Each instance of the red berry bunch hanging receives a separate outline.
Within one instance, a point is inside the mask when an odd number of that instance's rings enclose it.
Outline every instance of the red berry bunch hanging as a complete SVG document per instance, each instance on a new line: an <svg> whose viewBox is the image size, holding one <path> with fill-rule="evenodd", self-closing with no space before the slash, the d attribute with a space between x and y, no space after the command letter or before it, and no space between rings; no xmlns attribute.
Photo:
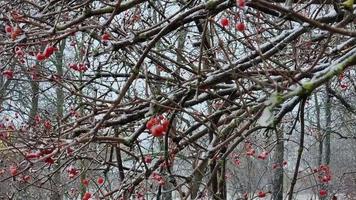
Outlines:
<svg viewBox="0 0 356 200"><path fill-rule="evenodd" d="M70 65L69 63L69 68L70 68L75 71L77 71L81 73L85 72L89 69L88 68L84 63L75 64L77 63L71 63Z"/></svg>
<svg viewBox="0 0 356 200"><path fill-rule="evenodd" d="M331 171L329 167L330 166L324 165L320 165L319 168L316 169L315 172L318 173L318 178L320 182L326 184L330 182L332 177L331 175Z"/></svg>
<svg viewBox="0 0 356 200"><path fill-rule="evenodd" d="M161 116L154 117L149 120L146 124L146 128L149 129L150 133L154 136L156 137L160 137L166 134L167 130L168 130L169 122L163 115L159 115Z"/></svg>
<svg viewBox="0 0 356 200"><path fill-rule="evenodd" d="M267 158L268 154L268 152L266 151L264 151L260 153L257 158L263 160L265 160Z"/></svg>
<svg viewBox="0 0 356 200"><path fill-rule="evenodd" d="M164 179L163 178L159 173L155 172L152 173L152 177L159 185L163 186L165 183Z"/></svg>
<svg viewBox="0 0 356 200"><path fill-rule="evenodd" d="M67 171L69 179L70 178L72 178L79 174L79 172L77 168L73 166L69 166L66 171Z"/></svg>
<svg viewBox="0 0 356 200"><path fill-rule="evenodd" d="M49 45L48 45L43 52L38 52L36 56L37 61L41 62L42 61L43 61L51 56L54 52L58 50L56 47Z"/></svg>
<svg viewBox="0 0 356 200"><path fill-rule="evenodd" d="M247 142L246 143L245 145L246 149L246 155L252 157L255 155L255 149L253 148L251 143Z"/></svg>

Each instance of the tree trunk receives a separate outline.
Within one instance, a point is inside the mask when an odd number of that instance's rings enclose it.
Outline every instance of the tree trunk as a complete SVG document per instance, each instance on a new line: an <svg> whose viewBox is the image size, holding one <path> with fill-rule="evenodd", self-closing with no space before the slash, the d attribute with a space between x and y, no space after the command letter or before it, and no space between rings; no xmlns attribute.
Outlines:
<svg viewBox="0 0 356 200"><path fill-rule="evenodd" d="M272 184L273 182L272 191L272 199L275 200L283 200L283 173L284 149L284 142L283 138L284 136L283 131L283 127L279 127L276 132L276 137L277 141L276 146L273 157L273 164L277 164L281 167L278 167L274 170Z"/></svg>

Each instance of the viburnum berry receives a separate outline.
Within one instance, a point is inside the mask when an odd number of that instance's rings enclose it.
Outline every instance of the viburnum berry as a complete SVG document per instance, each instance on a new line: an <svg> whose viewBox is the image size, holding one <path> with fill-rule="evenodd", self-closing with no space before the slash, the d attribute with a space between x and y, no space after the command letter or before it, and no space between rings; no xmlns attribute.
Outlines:
<svg viewBox="0 0 356 200"><path fill-rule="evenodd" d="M19 58L23 58L24 54L24 53L21 47L15 47L15 52L17 57Z"/></svg>
<svg viewBox="0 0 356 200"><path fill-rule="evenodd" d="M170 122L168 122L170 121L166 119L162 119L161 122L162 126L166 129L164 130L167 130Z"/></svg>
<svg viewBox="0 0 356 200"><path fill-rule="evenodd" d="M36 57L37 61L41 62L42 61L46 58L45 55L40 52L38 53L37 53Z"/></svg>
<svg viewBox="0 0 356 200"><path fill-rule="evenodd" d="M266 151L261 152L258 156L258 159L265 160L267 158L268 154L268 152Z"/></svg>
<svg viewBox="0 0 356 200"><path fill-rule="evenodd" d="M89 183L89 180L87 179L82 179L82 182L83 186L88 187Z"/></svg>
<svg viewBox="0 0 356 200"><path fill-rule="evenodd" d="M288 163L285 159L282 164L284 166L286 166Z"/></svg>
<svg viewBox="0 0 356 200"><path fill-rule="evenodd" d="M78 71L80 72L84 72L88 70L88 68L86 67L84 63L79 63L78 66Z"/></svg>
<svg viewBox="0 0 356 200"><path fill-rule="evenodd" d="M331 176L330 175L326 175L321 178L321 182L325 183L329 183L327 182L331 181Z"/></svg>
<svg viewBox="0 0 356 200"><path fill-rule="evenodd" d="M77 64L73 63L69 64L69 67L74 70L77 71L79 69Z"/></svg>
<svg viewBox="0 0 356 200"><path fill-rule="evenodd" d="M21 178L22 182L23 182L27 183L30 179L31 177L28 175L23 175Z"/></svg>
<svg viewBox="0 0 356 200"><path fill-rule="evenodd" d="M237 5L242 8L245 7L245 0L236 0L236 5Z"/></svg>
<svg viewBox="0 0 356 200"><path fill-rule="evenodd" d="M254 156L255 152L255 150L251 148L252 149L249 149L246 153L247 156Z"/></svg>
<svg viewBox="0 0 356 200"><path fill-rule="evenodd" d="M225 27L229 25L229 20L225 17L223 17L220 21L221 25L224 27Z"/></svg>
<svg viewBox="0 0 356 200"><path fill-rule="evenodd" d="M69 176L69 178L72 178L76 176L79 172L74 166L69 166L66 170Z"/></svg>
<svg viewBox="0 0 356 200"><path fill-rule="evenodd" d="M47 120L44 122L44 127L49 130L50 128L51 130L52 126L51 121Z"/></svg>
<svg viewBox="0 0 356 200"><path fill-rule="evenodd" d="M245 24L241 22L237 24L236 23L236 28L238 31L243 32L246 28Z"/></svg>
<svg viewBox="0 0 356 200"><path fill-rule="evenodd" d="M4 70L2 74L8 79L12 79L14 75L13 71L8 69L9 70Z"/></svg>
<svg viewBox="0 0 356 200"><path fill-rule="evenodd" d="M348 85L344 83L341 83L340 86L341 90L346 90L348 87Z"/></svg>
<svg viewBox="0 0 356 200"><path fill-rule="evenodd" d="M101 185L104 183L104 178L100 177L98 177L97 182L100 186Z"/></svg>
<svg viewBox="0 0 356 200"><path fill-rule="evenodd" d="M86 192L83 196L82 200L89 200L91 198L92 194L90 192Z"/></svg>
<svg viewBox="0 0 356 200"><path fill-rule="evenodd" d="M17 167L12 165L12 166L9 167L10 174L13 176L16 176L18 172L17 171Z"/></svg>
<svg viewBox="0 0 356 200"><path fill-rule="evenodd" d="M5 32L9 34L13 31L13 30L12 26L8 25L6 25L5 28Z"/></svg>
<svg viewBox="0 0 356 200"><path fill-rule="evenodd" d="M278 164L274 163L272 165L272 169L276 169L280 166Z"/></svg>
<svg viewBox="0 0 356 200"><path fill-rule="evenodd" d="M257 196L260 198L262 198L266 197L266 193L262 191L258 192Z"/></svg>
<svg viewBox="0 0 356 200"><path fill-rule="evenodd" d="M324 197L327 196L327 190L323 189L320 189L319 192L320 197Z"/></svg>
<svg viewBox="0 0 356 200"><path fill-rule="evenodd" d="M144 158L145 163L150 164L152 161L153 160L151 155L146 155Z"/></svg>
<svg viewBox="0 0 356 200"><path fill-rule="evenodd" d="M153 126L158 124L159 122L157 118L154 117L152 118L146 123L146 127L147 129L151 129Z"/></svg>
<svg viewBox="0 0 356 200"><path fill-rule="evenodd" d="M105 32L101 37L101 40L104 42L108 42L106 41L110 40L110 35L109 34Z"/></svg>
<svg viewBox="0 0 356 200"><path fill-rule="evenodd" d="M47 46L43 53L43 54L45 58L48 58L58 49L53 46Z"/></svg>
<svg viewBox="0 0 356 200"><path fill-rule="evenodd" d="M45 159L44 162L50 165L54 164L55 161L54 160L52 157L49 157Z"/></svg>
<svg viewBox="0 0 356 200"><path fill-rule="evenodd" d="M153 126L150 130L151 134L156 137L160 137L164 135L165 134L164 132L164 128L163 126L159 124L160 125L157 125Z"/></svg>

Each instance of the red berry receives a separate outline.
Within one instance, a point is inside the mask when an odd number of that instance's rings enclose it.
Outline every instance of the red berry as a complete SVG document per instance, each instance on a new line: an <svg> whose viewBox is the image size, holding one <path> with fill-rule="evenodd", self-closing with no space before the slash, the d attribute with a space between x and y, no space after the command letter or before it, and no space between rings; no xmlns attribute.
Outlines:
<svg viewBox="0 0 356 200"><path fill-rule="evenodd" d="M236 4L240 7L242 8L245 7L245 0L236 0Z"/></svg>
<svg viewBox="0 0 356 200"><path fill-rule="evenodd" d="M262 198L266 196L266 193L262 191L258 192L258 197L261 198Z"/></svg>
<svg viewBox="0 0 356 200"><path fill-rule="evenodd" d="M319 193L320 197L323 197L327 196L327 191L323 189L319 190Z"/></svg>
<svg viewBox="0 0 356 200"><path fill-rule="evenodd" d="M17 57L21 58L25 55L24 54L23 50L19 47L15 47L15 52Z"/></svg>
<svg viewBox="0 0 356 200"><path fill-rule="evenodd" d="M151 129L153 126L158 124L158 119L154 117L152 118L146 123L146 127L147 129Z"/></svg>
<svg viewBox="0 0 356 200"><path fill-rule="evenodd" d="M97 182L100 186L101 185L104 183L104 179L102 177L98 177Z"/></svg>
<svg viewBox="0 0 356 200"><path fill-rule="evenodd" d="M240 22L242 23L238 23L236 26L236 29L241 32L243 32L245 29L246 28L244 23Z"/></svg>
<svg viewBox="0 0 356 200"><path fill-rule="evenodd" d="M346 90L348 87L348 85L344 83L342 83L341 82L340 87L342 90Z"/></svg>
<svg viewBox="0 0 356 200"><path fill-rule="evenodd" d="M146 155L144 159L145 163L150 164L152 161L153 160L151 155Z"/></svg>
<svg viewBox="0 0 356 200"><path fill-rule="evenodd" d="M50 157L49 157L45 159L44 162L50 165L54 164L54 159Z"/></svg>
<svg viewBox="0 0 356 200"><path fill-rule="evenodd" d="M166 129L164 130L167 130L170 122L168 121L170 120L164 119L161 121L162 126Z"/></svg>
<svg viewBox="0 0 356 200"><path fill-rule="evenodd" d="M54 52L55 51L55 47L51 46L47 46L43 54L45 58L49 58Z"/></svg>
<svg viewBox="0 0 356 200"><path fill-rule="evenodd" d="M5 32L7 33L11 33L13 30L12 26L8 25L6 25L5 28Z"/></svg>
<svg viewBox="0 0 356 200"><path fill-rule="evenodd" d="M288 164L286 160L284 160L282 164L284 165L282 166L286 166Z"/></svg>
<svg viewBox="0 0 356 200"><path fill-rule="evenodd" d="M41 61L40 62L44 60L45 59L45 55L39 52L36 56L37 61Z"/></svg>
<svg viewBox="0 0 356 200"><path fill-rule="evenodd" d="M255 150L253 149L251 149L247 151L246 154L248 156L254 156L255 152Z"/></svg>
<svg viewBox="0 0 356 200"><path fill-rule="evenodd" d="M275 163L273 164L272 165L272 169L275 169L279 167L279 165Z"/></svg>
<svg viewBox="0 0 356 200"><path fill-rule="evenodd" d="M91 197L92 196L90 192L86 192L83 196L82 200L89 200Z"/></svg>
<svg viewBox="0 0 356 200"><path fill-rule="evenodd" d="M44 127L47 129L51 129L52 127L51 121L47 120L44 122Z"/></svg>
<svg viewBox="0 0 356 200"><path fill-rule="evenodd" d="M110 40L110 35L108 33L104 33L101 37L102 41L105 42L109 40Z"/></svg>
<svg viewBox="0 0 356 200"><path fill-rule="evenodd" d="M267 158L268 154L268 152L264 151L263 152L262 151L260 155L258 155L258 159L266 160L265 159Z"/></svg>
<svg viewBox="0 0 356 200"><path fill-rule="evenodd" d="M160 137L164 135L164 128L163 126L159 124L160 125L157 125L153 126L150 130L152 135L156 137Z"/></svg>
<svg viewBox="0 0 356 200"><path fill-rule="evenodd" d="M12 79L14 75L12 70L4 70L2 74L8 79Z"/></svg>
<svg viewBox="0 0 356 200"><path fill-rule="evenodd" d="M83 179L82 182L83 186L88 187L89 183L89 180L87 179Z"/></svg>
<svg viewBox="0 0 356 200"><path fill-rule="evenodd" d="M11 175L13 176L17 175L17 167L15 166L10 166L9 169Z"/></svg>
<svg viewBox="0 0 356 200"><path fill-rule="evenodd" d="M74 70L77 71L79 69L77 65L78 64L72 63L68 65L70 66L69 67Z"/></svg>
<svg viewBox="0 0 356 200"><path fill-rule="evenodd" d="M223 17L220 22L223 27L225 27L229 25L229 20L225 17Z"/></svg>

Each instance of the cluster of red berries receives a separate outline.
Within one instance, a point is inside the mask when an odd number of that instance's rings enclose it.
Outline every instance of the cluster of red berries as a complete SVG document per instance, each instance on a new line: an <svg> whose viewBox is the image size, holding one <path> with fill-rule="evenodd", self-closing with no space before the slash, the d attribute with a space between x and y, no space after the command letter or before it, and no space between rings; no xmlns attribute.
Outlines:
<svg viewBox="0 0 356 200"><path fill-rule="evenodd" d="M147 155L144 157L144 161L146 164L150 164L151 163L153 159L151 155Z"/></svg>
<svg viewBox="0 0 356 200"><path fill-rule="evenodd" d="M75 71L82 72L80 73L85 72L88 70L87 66L83 63L75 64L77 63L71 63L70 65L69 63L69 68L70 68Z"/></svg>
<svg viewBox="0 0 356 200"><path fill-rule="evenodd" d="M272 165L272 169L282 168L283 167L287 166L287 161L285 160L281 163L273 163Z"/></svg>
<svg viewBox="0 0 356 200"><path fill-rule="evenodd" d="M68 174L68 177L71 178L72 178L78 175L79 174L79 170L75 167L71 165L72 166L69 166L66 170Z"/></svg>
<svg viewBox="0 0 356 200"><path fill-rule="evenodd" d="M266 151L262 151L258 156L257 158L263 160L265 160L267 157L269 153Z"/></svg>
<svg viewBox="0 0 356 200"><path fill-rule="evenodd" d="M12 40L16 40L17 37L22 34L23 31L18 27L16 26L15 28L10 25L6 25L5 28L6 35L7 33L11 38Z"/></svg>
<svg viewBox="0 0 356 200"><path fill-rule="evenodd" d="M58 51L58 49L56 47L49 45L45 48L44 52L40 53L42 52L37 53L36 57L37 61L41 62L42 61L43 61L48 58L56 51Z"/></svg>
<svg viewBox="0 0 356 200"><path fill-rule="evenodd" d="M317 176L320 182L324 184L329 184L330 182L332 177L330 167L326 165L321 165L317 168L313 169L313 172L318 174L318 176ZM328 192L326 191L328 190L322 189L319 190L319 195L320 197L324 197L327 196Z"/></svg>
<svg viewBox="0 0 356 200"><path fill-rule="evenodd" d="M240 31L241 32L245 31L246 27L244 23L242 22L238 22L235 26L236 30ZM221 17L220 24L224 27L230 26L229 25L230 23L228 18L224 17L222 19ZM237 4L240 8L244 8L245 6L245 0L236 0L236 6Z"/></svg>
<svg viewBox="0 0 356 200"><path fill-rule="evenodd" d="M251 143L247 141L246 141L245 145L246 151L246 155L252 157L254 156L256 152L254 148L253 148Z"/></svg>
<svg viewBox="0 0 356 200"><path fill-rule="evenodd" d="M149 129L150 133L155 137L160 137L166 134L170 122L162 115L160 115L156 117L152 117L146 124L146 128Z"/></svg>
<svg viewBox="0 0 356 200"><path fill-rule="evenodd" d="M162 186L166 183L165 182L162 176L158 173L154 171L152 174L152 179L156 181L160 186Z"/></svg>
<svg viewBox="0 0 356 200"><path fill-rule="evenodd" d="M241 32L243 32L246 28L245 24L242 22L238 22L240 23L237 23L235 27L236 29L237 30ZM229 22L230 23L228 18L224 17L222 17L220 22L223 27L225 27L229 26Z"/></svg>
<svg viewBox="0 0 356 200"><path fill-rule="evenodd" d="M29 152L25 154L25 158L28 160L38 159L52 153L54 149L44 149L34 152ZM53 164L54 164L55 160L51 157L48 157L44 159L44 162L50 165Z"/></svg>

